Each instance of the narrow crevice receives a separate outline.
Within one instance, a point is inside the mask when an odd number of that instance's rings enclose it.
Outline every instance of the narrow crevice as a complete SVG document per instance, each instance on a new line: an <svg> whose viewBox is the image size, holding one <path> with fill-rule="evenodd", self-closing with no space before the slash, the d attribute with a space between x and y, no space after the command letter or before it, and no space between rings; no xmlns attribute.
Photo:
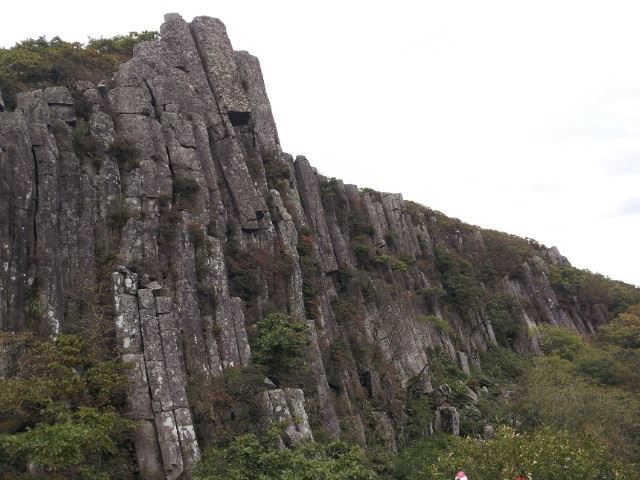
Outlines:
<svg viewBox="0 0 640 480"><path fill-rule="evenodd" d="M34 166L34 185L35 189L34 202L33 232L34 246L34 254L37 249L38 239L38 227L37 223L39 206L39 176L37 156L36 154L35 147L31 145L31 150Z"/></svg>
<svg viewBox="0 0 640 480"><path fill-rule="evenodd" d="M221 165L218 156L212 147L215 143L214 137L211 127L208 129L209 145L210 154L215 165L214 165L216 169L219 173L218 177L221 177L233 208L240 217L244 216L241 211L233 194L233 191L225 174L224 170Z"/></svg>
<svg viewBox="0 0 640 480"><path fill-rule="evenodd" d="M151 99L151 104L153 108L155 115L156 118L159 118L158 105L154 94L151 88L148 83L147 78L143 79L143 83L149 94Z"/></svg>

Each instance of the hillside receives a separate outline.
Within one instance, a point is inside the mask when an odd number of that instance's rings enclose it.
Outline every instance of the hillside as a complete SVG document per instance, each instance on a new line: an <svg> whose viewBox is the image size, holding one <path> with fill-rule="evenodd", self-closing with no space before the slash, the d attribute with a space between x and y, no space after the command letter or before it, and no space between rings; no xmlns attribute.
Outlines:
<svg viewBox="0 0 640 480"><path fill-rule="evenodd" d="M0 465L9 479L28 472L36 478L190 478L195 464L198 478L282 478L245 476L224 469L264 455L264 463L246 466L254 474L279 452L283 462L298 463L298 473L315 468L308 459L339 458L333 478L414 478L405 465L425 456L420 442L445 438L453 451L473 457L473 447L456 437L495 436L496 449L518 429L530 445L562 443L567 427L589 435L576 450L587 451L593 468L579 478L617 478L618 466L607 453L628 446L618 460L630 470L639 457L634 445L640 437L638 419L606 416L636 406L638 351L640 289L571 266L563 255L534 241L469 225L391 193L378 192L319 175L306 158L283 153L257 58L233 49L220 20L199 16L190 23L169 13L157 36L151 32L82 46L41 40L0 52L0 90L8 92L0 112L0 383ZM575 412L579 403L560 405L562 388L589 393L597 419L585 423L588 412L569 424L566 412ZM392 470L391 453L409 455L400 470ZM444 472L424 461L433 478L454 478ZM309 449L271 450L265 437L278 444ZM614 440L612 420L625 424ZM562 419L543 416L553 405ZM609 404L596 407L605 390ZM599 450L603 437L616 442Z"/></svg>

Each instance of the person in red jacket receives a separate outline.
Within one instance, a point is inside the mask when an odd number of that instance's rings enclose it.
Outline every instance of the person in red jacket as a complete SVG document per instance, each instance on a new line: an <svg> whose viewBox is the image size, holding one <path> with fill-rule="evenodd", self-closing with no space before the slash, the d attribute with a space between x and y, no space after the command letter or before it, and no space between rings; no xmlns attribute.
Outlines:
<svg viewBox="0 0 640 480"><path fill-rule="evenodd" d="M457 472L456 477L455 475L455 480L468 480L468 479L464 471L461 471Z"/></svg>

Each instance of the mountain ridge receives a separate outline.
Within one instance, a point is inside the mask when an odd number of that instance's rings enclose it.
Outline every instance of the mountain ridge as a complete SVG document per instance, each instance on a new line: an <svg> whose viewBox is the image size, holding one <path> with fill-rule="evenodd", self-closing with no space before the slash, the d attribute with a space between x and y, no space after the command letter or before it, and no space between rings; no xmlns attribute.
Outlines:
<svg viewBox="0 0 640 480"><path fill-rule="evenodd" d="M187 23L177 14L167 14L158 39L135 44L131 58L119 66L112 79L15 93L15 110L0 112L0 330L18 332L33 330L50 337L72 332L94 315L92 304L104 309L98 316L112 322L113 351L129 365L125 413L140 424L133 439L138 468L144 478L176 478L188 474L201 457L202 446L214 444L253 415L256 423L289 422L280 440L285 446L316 437L346 438L365 446L379 441L395 451L407 426L407 386L438 398L426 431L460 434L460 413L449 400L451 390L431 383L434 360L441 351L464 375L482 367L481 356L496 345L533 356L542 353L534 329L547 323L591 335L640 297L639 288L573 268L555 247L546 248L535 241L472 226L402 198L401 194L377 192L320 175L305 157L283 153L257 57L234 51L221 20L200 16ZM214 410L209 390L232 396L226 377L240 371L250 377L258 358L267 358L264 325L295 338L286 325L303 324L309 333L303 356L306 367L272 368L256 393L258 404L233 403L229 412ZM5 348L0 359L0 371L12 371L18 352Z"/></svg>

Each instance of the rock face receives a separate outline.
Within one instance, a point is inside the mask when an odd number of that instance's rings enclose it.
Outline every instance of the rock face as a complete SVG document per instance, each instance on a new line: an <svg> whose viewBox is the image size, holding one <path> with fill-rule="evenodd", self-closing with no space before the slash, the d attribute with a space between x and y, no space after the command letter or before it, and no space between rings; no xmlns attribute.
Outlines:
<svg viewBox="0 0 640 480"><path fill-rule="evenodd" d="M122 65L112 80L95 85L82 81L72 89L53 87L18 95L16 111L6 112L0 96L0 330L34 329L52 337L78 322L77 300L106 284L112 298L118 355L131 366L127 411L141 423L134 440L139 469L148 478L178 478L187 474L207 443L208 421L196 419L194 403L201 404L227 370L250 366L252 325L274 309L308 325L311 339L306 358L311 378L302 389L265 384L261 405L268 421L289 421L282 444L313 439L312 427L334 438L345 436L367 445L374 429L391 450L396 448L395 432L403 423L402 390L417 376L426 394L434 391L429 380L431 353L439 348L466 373L479 367L479 354L500 339L487 305L448 280L468 262L494 266L490 288L485 278L472 286L512 298L511 320L524 326L549 323L591 333L612 316L599 302L562 302L550 282L551 268L570 265L558 251L517 241L526 255L506 267L499 265L495 235L404 201L401 195L370 191L320 176L306 158L283 153L257 58L234 50L221 21L201 16L188 23L175 13L166 15L159 40L138 45L131 60ZM458 434L459 412L444 403L436 410L435 430ZM13 353L0 350L0 375L7 375ZM535 340L521 338L513 348L536 353Z"/></svg>

